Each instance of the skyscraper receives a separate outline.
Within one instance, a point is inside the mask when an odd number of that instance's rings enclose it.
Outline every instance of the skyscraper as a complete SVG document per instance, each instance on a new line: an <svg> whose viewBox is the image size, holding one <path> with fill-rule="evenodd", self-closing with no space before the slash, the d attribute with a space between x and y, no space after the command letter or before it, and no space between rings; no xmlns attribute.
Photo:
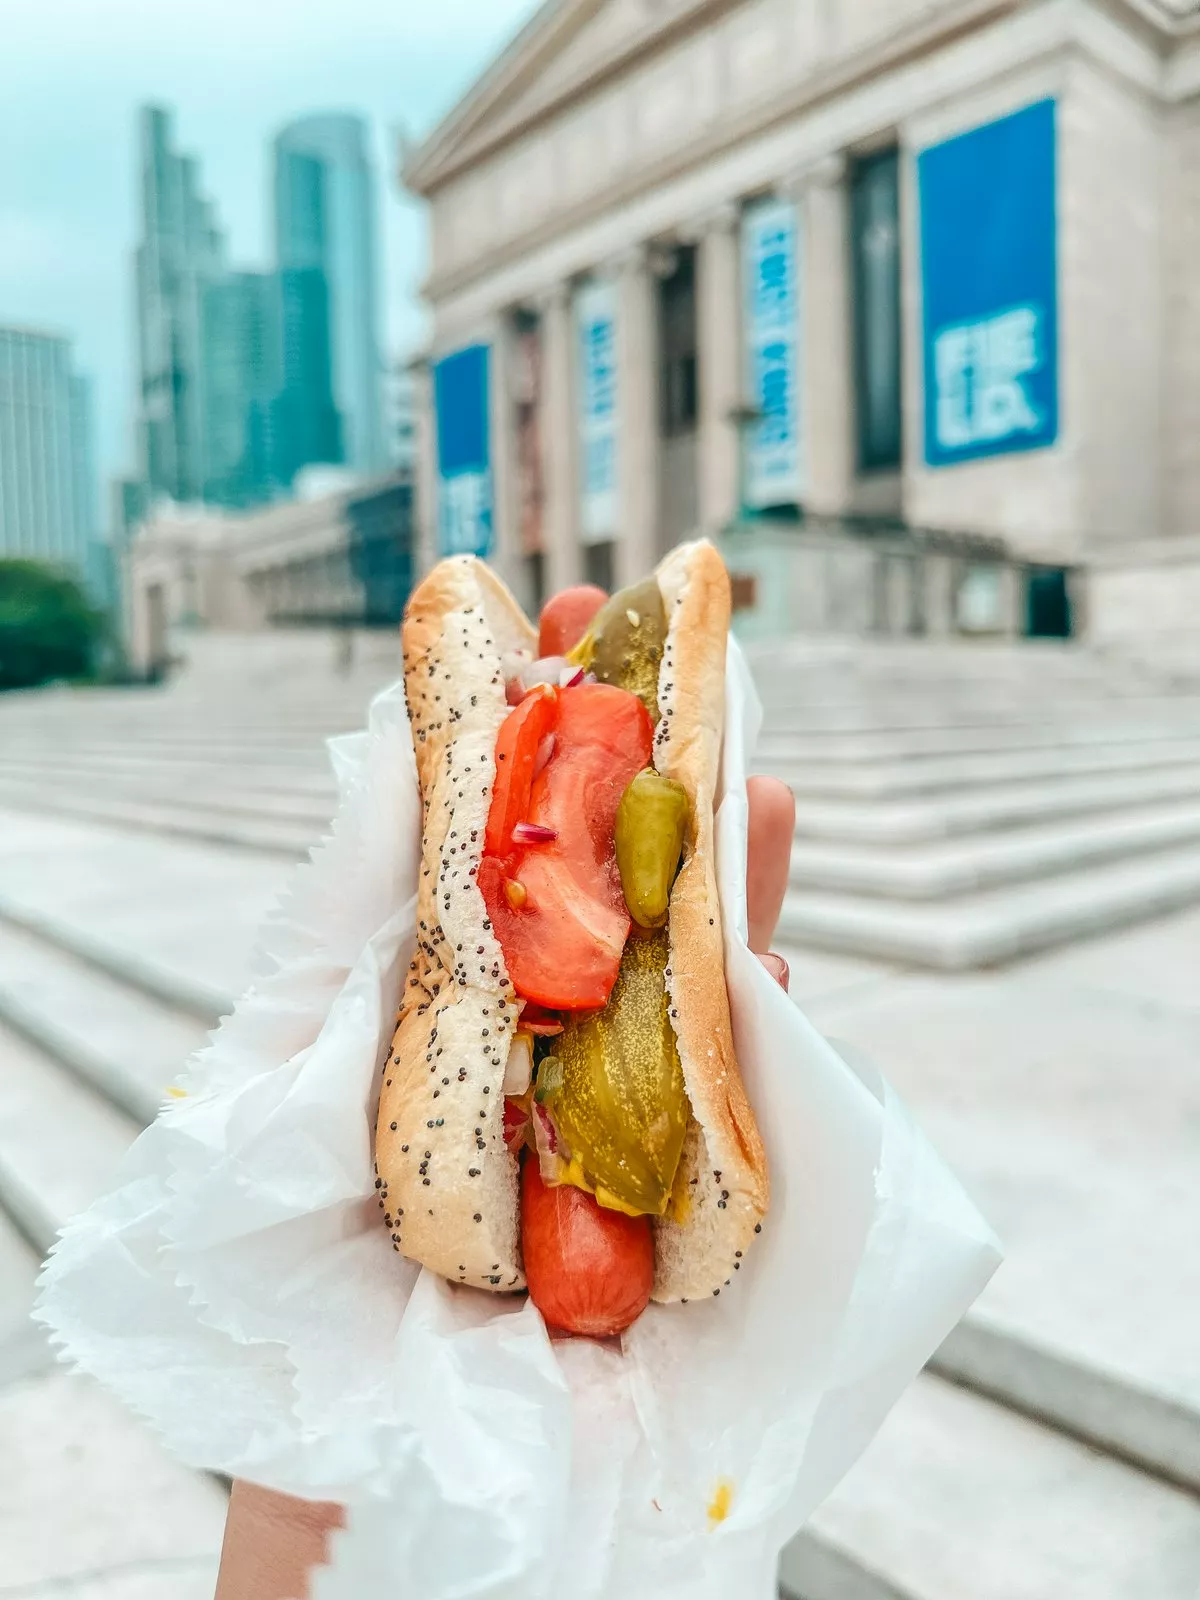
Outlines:
<svg viewBox="0 0 1200 1600"><path fill-rule="evenodd" d="M382 426L382 368L378 345L373 176L364 121L347 113L306 117L281 130L274 144L275 235L283 314L284 387L281 425L284 453L293 471L310 462L342 462L365 476L386 469L388 457Z"/></svg>
<svg viewBox="0 0 1200 1600"><path fill-rule="evenodd" d="M203 498L208 471L207 456L208 405L203 357L205 295L210 285L225 275L225 243L211 203L201 192L197 162L173 149L171 115L161 107L146 106L140 115L142 239L137 252L137 292L140 378L139 427L142 468L150 492L184 502Z"/></svg>
<svg viewBox="0 0 1200 1600"><path fill-rule="evenodd" d="M91 547L96 537L96 489L91 447L90 396L87 381L73 370L70 343L63 337L24 329L0 327L0 556L34 558L65 569L82 580L94 571L95 555Z"/></svg>
<svg viewBox="0 0 1200 1600"><path fill-rule="evenodd" d="M283 379L279 282L274 274L234 272L206 287L203 305L202 356L205 395L206 465L203 498L210 503L239 507L256 505L271 499L285 474L278 449L278 416Z"/></svg>

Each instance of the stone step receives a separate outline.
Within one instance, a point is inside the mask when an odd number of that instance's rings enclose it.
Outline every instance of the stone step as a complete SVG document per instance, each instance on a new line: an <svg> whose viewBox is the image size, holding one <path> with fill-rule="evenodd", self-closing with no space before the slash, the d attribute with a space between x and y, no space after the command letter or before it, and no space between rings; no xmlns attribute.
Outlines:
<svg viewBox="0 0 1200 1600"><path fill-rule="evenodd" d="M231 816L219 808L165 803L147 803L79 793L44 793L30 786L7 785L0 781L0 807L84 819L141 832L146 830L170 837L251 851L295 861L303 858L326 830L325 825L302 826L292 821L255 820L255 816Z"/></svg>
<svg viewBox="0 0 1200 1600"><path fill-rule="evenodd" d="M1075 871L1200 840L1200 800L1081 817L1050 824L910 846L862 845L796 842L791 853L791 884L798 892L829 891L897 900L936 900Z"/></svg>
<svg viewBox="0 0 1200 1600"><path fill-rule="evenodd" d="M1200 1504L1196 1499L960 1389L926 1375L907 1392L864 1456L781 1558L779 1591L784 1600L1133 1600L1195 1600L1200 1566Z"/></svg>
<svg viewBox="0 0 1200 1600"><path fill-rule="evenodd" d="M102 947L100 966L125 983L138 982L112 965L116 959L134 963L165 991L157 997L206 1019L245 987L258 931L292 874L293 864L256 853L41 813L27 814L0 810L0 888L8 917L33 922L27 929L84 957Z"/></svg>
<svg viewBox="0 0 1200 1600"><path fill-rule="evenodd" d="M199 808L214 815L302 825L315 837L327 829L336 801L333 794L321 795L263 791L241 785L240 775L214 768L206 778L193 779L170 773L151 780L94 769L90 774L68 779L49 772L23 776L10 773L0 766L0 802L20 796L35 800L41 795L74 796L81 793L88 799L130 800L142 804L174 806L177 802L191 809Z"/></svg>
<svg viewBox="0 0 1200 1600"><path fill-rule="evenodd" d="M19 1034L0 1022L0 1206L39 1254L48 1250L64 1220L89 1204L110 1186L119 1162L140 1129L139 1123L109 1102Z"/></svg>
<svg viewBox="0 0 1200 1600"><path fill-rule="evenodd" d="M23 778L43 776L72 782L96 774L141 785L147 778L161 784L164 780L183 783L194 777L230 776L231 757L219 749L186 756L162 756L144 745L134 750L104 750L82 751L73 746L30 749L26 754L7 746L0 761L0 775ZM253 793L286 793L292 795L326 797L336 793L336 785L323 747L317 747L302 761L280 762L273 752L259 751L252 757L237 757L235 768L238 788Z"/></svg>
<svg viewBox="0 0 1200 1600"><path fill-rule="evenodd" d="M140 1125L152 1121L164 1101L168 1087L190 1055L205 1043L215 1016L208 1025L121 982L94 962L84 962L53 943L0 923L0 1020Z"/></svg>
<svg viewBox="0 0 1200 1600"><path fill-rule="evenodd" d="M1187 770L1200 792L1200 741L1184 740L1166 748L1119 745L1080 749L1048 749L1044 751L933 758L921 761L815 767L788 757L764 756L755 763L761 770L778 775L788 782L798 797L886 800L986 789L1003 790L1039 781L1047 785L1082 777L1124 773L1155 774Z"/></svg>
<svg viewBox="0 0 1200 1600"><path fill-rule="evenodd" d="M1149 918L1200 899L1200 846L1192 844L1162 851L1144 859L1118 862L1064 874L1045 882L988 890L935 905L905 904L851 895L790 890L784 902L779 928L780 940L950 972L1007 962L1040 950Z"/></svg>
<svg viewBox="0 0 1200 1600"><path fill-rule="evenodd" d="M796 835L800 840L881 845L916 844L1137 808L1195 798L1198 774L1190 766L1151 772L1122 772L1063 778L1054 784L1043 781L958 793L873 802L802 798L797 804Z"/></svg>
<svg viewBox="0 0 1200 1600"><path fill-rule="evenodd" d="M826 736L779 732L769 725L764 728L756 753L761 760L790 759L800 764L831 765L921 761L928 758L1098 747L1170 748L1181 741L1200 737L1200 717L1173 726L1165 719L1126 724L1109 718L1090 723L1059 727L1031 724L995 725L962 731L951 729L916 730L901 734L880 729L856 734Z"/></svg>
<svg viewBox="0 0 1200 1600"><path fill-rule="evenodd" d="M905 696L890 700L850 697L841 705L770 701L764 703L764 725L776 734L802 734L816 738L886 732L898 735L931 730L983 731L998 726L1018 728L1032 725L1053 728L1090 723L1102 725L1116 715L1123 719L1195 718L1197 705L1169 695L1141 701L1084 700L1066 706L1054 698L1048 703L1044 688L1041 701L1017 702L1009 698L982 703L970 696L959 705L931 697L927 702Z"/></svg>
<svg viewBox="0 0 1200 1600"><path fill-rule="evenodd" d="M1200 1494L1200 1260L1194 1248L1194 1220L1200 1213L1200 1009L1195 982L1200 909L1195 909L1003 971L955 976L883 972L832 988L800 951L787 951L797 992L809 991L805 1011L823 1034L881 1064L921 1127L955 1168L1006 1245L1006 1262L934 1358L937 1370Z"/></svg>

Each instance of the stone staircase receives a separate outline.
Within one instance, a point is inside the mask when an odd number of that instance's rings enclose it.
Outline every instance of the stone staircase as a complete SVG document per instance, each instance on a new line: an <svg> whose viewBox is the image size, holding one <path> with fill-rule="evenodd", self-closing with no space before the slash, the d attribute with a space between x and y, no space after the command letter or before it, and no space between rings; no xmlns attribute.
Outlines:
<svg viewBox="0 0 1200 1600"><path fill-rule="evenodd" d="M1200 898L1200 686L1168 689L1140 669L1135 673L1068 646L968 646L839 642L752 650L767 712L758 765L788 780L797 795L797 831L781 928L795 943L943 970L986 967L1158 914Z"/></svg>
<svg viewBox="0 0 1200 1600"><path fill-rule="evenodd" d="M802 801L785 929L796 995L824 1031L868 1049L886 1068L1008 1240L1010 1263L902 1402L863 1461L784 1555L779 1582L787 1600L1191 1600L1200 1584L1200 1377L1192 1223L1200 1203L1200 1098L1192 1088L1200 1015L1166 1008L1170 973L1196 970L1174 922L1102 940L1087 960L1070 950L1004 973L912 973L896 967L965 965L945 921L899 948L814 933L813 901L866 907L873 927L886 915L962 916L995 895L995 925L1024 928L1014 907L1047 887L1175 862L1200 839L1185 776L1200 747L1200 703L1143 681L1106 697L1104 671L1066 651L1030 664L945 651L956 685L942 693L937 661L913 654L821 648L756 662L768 707L767 757L796 782ZM303 848L324 828L333 800L320 738L360 723L369 683L304 693L186 699L184 687L132 696L31 696L0 703L0 1381L13 1381L46 1358L24 1325L37 1260L67 1216L101 1192L181 1065L244 984L255 929ZM1072 785L1151 784L1106 806L1062 799ZM1141 896L1089 930L1151 915L1148 884Z"/></svg>

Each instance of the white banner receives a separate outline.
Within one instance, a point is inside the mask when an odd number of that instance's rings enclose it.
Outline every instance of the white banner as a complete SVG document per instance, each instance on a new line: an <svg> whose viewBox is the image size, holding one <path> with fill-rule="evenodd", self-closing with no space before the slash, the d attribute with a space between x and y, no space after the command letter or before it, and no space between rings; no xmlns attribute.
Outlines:
<svg viewBox="0 0 1200 1600"><path fill-rule="evenodd" d="M618 526L617 399L616 331L617 291L614 283L598 279L581 287L575 302L579 352L581 532L585 544L614 539Z"/></svg>
<svg viewBox="0 0 1200 1600"><path fill-rule="evenodd" d="M805 485L800 426L800 359L799 338L801 241L796 207L785 201L768 200L747 207L742 223L742 248L748 396L762 417L747 428L744 443L744 501L755 509L800 501Z"/></svg>

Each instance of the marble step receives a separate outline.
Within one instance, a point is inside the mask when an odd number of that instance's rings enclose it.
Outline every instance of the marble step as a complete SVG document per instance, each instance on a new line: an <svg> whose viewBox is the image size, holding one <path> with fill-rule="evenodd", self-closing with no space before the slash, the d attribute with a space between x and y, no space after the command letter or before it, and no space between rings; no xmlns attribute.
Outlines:
<svg viewBox="0 0 1200 1600"><path fill-rule="evenodd" d="M781 1600L1152 1600L1195 1600L1200 1569L1200 1501L938 1378L925 1375L907 1392L859 1463L816 1513L806 1531L785 1550L780 1567Z"/></svg>
<svg viewBox="0 0 1200 1600"><path fill-rule="evenodd" d="M195 780L230 779L230 758L218 751L185 757L166 757L144 747L135 752L79 752L73 747L18 753L7 747L0 759L0 777L52 779L56 782L90 781L94 775L141 790L142 784L161 785L166 781L181 786ZM270 752L260 752L251 760L239 759L235 769L238 791L255 795L281 793L295 797L316 797L325 801L336 794L336 784L323 748L317 748L305 761L281 765Z"/></svg>
<svg viewBox="0 0 1200 1600"><path fill-rule="evenodd" d="M302 859L327 829L328 819L305 826L293 820L260 819L258 814L238 815L220 807L165 802L147 803L118 797L71 792L44 791L32 785L7 784L0 780L0 808L89 820L101 824L271 855L293 861Z"/></svg>
<svg viewBox="0 0 1200 1600"><path fill-rule="evenodd" d="M916 845L862 845L796 841L791 855L791 884L798 892L829 891L904 901L932 901L1076 871L1096 865L1200 841L1200 801L1180 801L1173 804L1136 808L995 833L983 833Z"/></svg>
<svg viewBox="0 0 1200 1600"><path fill-rule="evenodd" d="M1035 781L1048 785L1083 777L1127 773L1154 774L1189 770L1200 792L1200 739L1191 739L1163 748L1131 745L931 758L921 761L815 766L787 757L763 756L755 763L759 769L782 777L800 798L830 798L881 801L1026 786Z"/></svg>
<svg viewBox="0 0 1200 1600"><path fill-rule="evenodd" d="M93 961L84 961L58 945L0 922L0 1022L35 1046L81 1083L140 1125L152 1121L187 1058L204 1044L215 1017L208 1025L120 981Z"/></svg>
<svg viewBox="0 0 1200 1600"><path fill-rule="evenodd" d="M982 700L969 694L956 704L941 698L900 695L888 699L850 696L838 704L769 700L764 705L765 725L776 733L829 737L884 732L900 735L913 731L947 730L979 731L1001 726L1016 728L1037 725L1051 728L1109 721L1116 715L1127 720L1194 717L1200 703L1166 695L1140 700L1112 701L1097 699L1066 703L1042 689L1040 698L1032 695L1026 703L1009 698Z"/></svg>
<svg viewBox="0 0 1200 1600"><path fill-rule="evenodd" d="M110 1186L120 1161L141 1125L0 1020L0 1207L39 1254L46 1252L66 1219L89 1204Z"/></svg>
<svg viewBox="0 0 1200 1600"><path fill-rule="evenodd" d="M1126 724L1113 717L1090 723L1061 726L1037 724L993 725L971 730L929 729L900 733L873 729L857 734L823 736L779 731L767 723L760 737L756 754L763 760L789 759L798 763L820 766L862 765L878 762L919 762L929 758L986 755L1032 751L1119 747L1166 748L1200 737L1200 716L1172 723L1167 718Z"/></svg>
<svg viewBox="0 0 1200 1600"><path fill-rule="evenodd" d="M802 798L797 803L796 836L800 840L883 846L925 843L981 833L1049 824L1053 822L1194 799L1200 789L1200 767L1188 765L1149 772L1120 772L1065 777L1052 783L1040 781L955 793L873 801Z"/></svg>
<svg viewBox="0 0 1200 1600"><path fill-rule="evenodd" d="M1140 859L1122 860L1071 872L1040 882L996 888L935 904L904 904L856 895L790 890L784 901L778 938L823 949L949 971L990 966L1154 916L1200 899L1200 845L1187 844Z"/></svg>
<svg viewBox="0 0 1200 1600"><path fill-rule="evenodd" d="M60 796L134 801L140 804L183 805L237 818L297 823L318 834L326 828L336 803L334 795L254 790L241 784L241 774L214 766L204 778L192 778L170 772L150 778L105 772L97 766L68 779L51 771L36 771L26 776L11 773L0 764L0 802L9 796L50 794Z"/></svg>

